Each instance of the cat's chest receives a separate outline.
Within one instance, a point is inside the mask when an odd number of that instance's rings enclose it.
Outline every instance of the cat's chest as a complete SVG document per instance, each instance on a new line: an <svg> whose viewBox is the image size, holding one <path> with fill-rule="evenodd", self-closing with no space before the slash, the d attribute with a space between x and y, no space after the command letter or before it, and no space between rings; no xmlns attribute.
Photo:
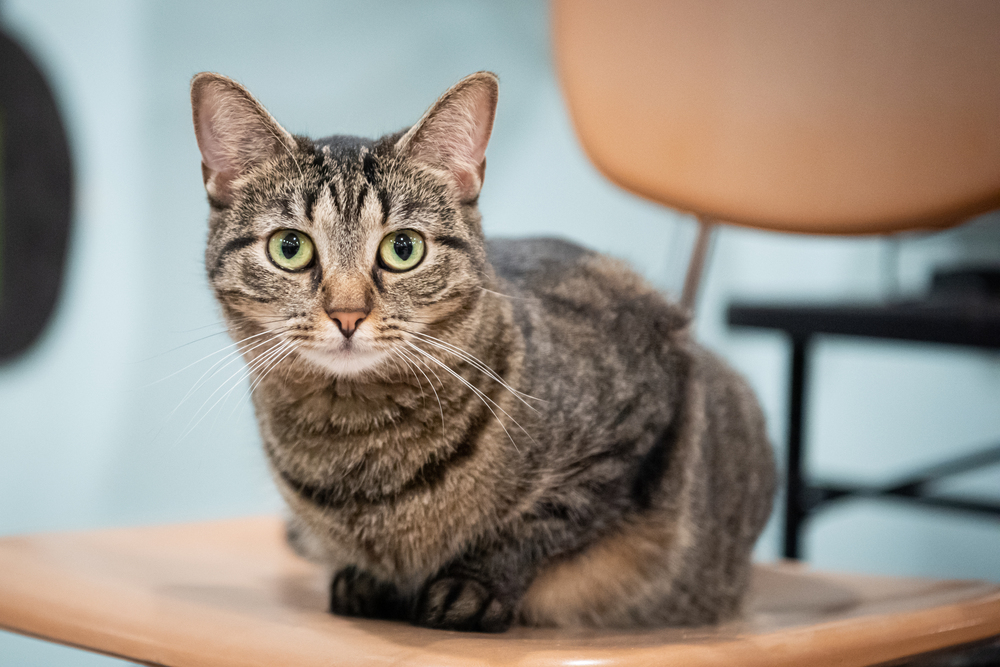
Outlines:
<svg viewBox="0 0 1000 667"><path fill-rule="evenodd" d="M406 401L386 393L364 395L355 392L340 394L334 391L325 391L306 395L296 400L282 402L271 407L272 417L282 431L275 434L286 440L318 438L329 440L334 440L351 435L379 436L388 429L397 428L407 417L408 408Z"/></svg>
<svg viewBox="0 0 1000 667"><path fill-rule="evenodd" d="M403 588L415 585L438 570L459 552L463 544L473 536L484 517L484 506L472 501L474 497L469 487L444 499L440 490L426 489L384 502L359 502L353 499L342 505L330 506L317 502L282 480L277 478L278 487L293 513L308 527L315 545L312 556L335 571L351 566L370 572Z"/></svg>
<svg viewBox="0 0 1000 667"><path fill-rule="evenodd" d="M265 439L277 483L292 511L306 522L324 545L324 560L332 567L359 566L404 585L432 574L476 533L496 504L498 478L490 472L495 469L477 448L462 446L440 449L440 433L425 431L430 423L440 428L440 413L426 423L410 422L406 408L385 405L376 413L369 404L367 416L352 415L328 428L328 421L317 416L320 405L300 404L299 429L294 437ZM338 416L360 406L342 402L330 412L325 407L321 413ZM497 438L501 428L498 423L488 423L481 435L487 439ZM275 411L270 428L295 417ZM456 421L459 430L469 425ZM403 416L394 421L384 415Z"/></svg>
<svg viewBox="0 0 1000 667"><path fill-rule="evenodd" d="M428 460L438 456L445 442L443 422L436 401L432 410L427 398L407 387L380 386L360 388L327 387L320 391L295 393L284 387L269 396L261 395L257 407L265 448L275 472L293 486L312 489L333 505L346 505L352 500L373 501L399 494L427 464ZM448 423L460 426L466 418L461 414L449 415Z"/></svg>
<svg viewBox="0 0 1000 667"><path fill-rule="evenodd" d="M388 429L398 428L409 420L420 400L418 392L404 384L355 385L332 382L316 385L308 385L274 382L263 388L254 396L258 417L267 420L273 437L291 445L297 440L321 439L335 440L342 436L354 434L369 434L375 436Z"/></svg>

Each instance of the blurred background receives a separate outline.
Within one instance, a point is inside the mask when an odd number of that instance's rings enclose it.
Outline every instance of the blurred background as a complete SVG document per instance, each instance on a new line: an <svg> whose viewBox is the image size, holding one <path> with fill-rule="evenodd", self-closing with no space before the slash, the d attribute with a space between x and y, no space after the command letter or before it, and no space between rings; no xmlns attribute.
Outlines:
<svg viewBox="0 0 1000 667"><path fill-rule="evenodd" d="M662 290L678 295L695 234L695 221L627 194L604 180L587 161L574 137L553 70L545 2L227 2L124 0L2 0L0 25L31 54L51 85L68 131L76 188L64 285L52 318L39 341L21 356L0 366L0 534L202 520L280 511L280 500L270 484L238 360L213 375L228 343L202 268L207 213L188 99L188 80L200 70L216 70L244 83L288 130L315 136L337 133L376 136L412 124L441 92L467 73L487 68L501 76L501 97L481 205L486 233L495 236L556 235L623 258ZM914 467L995 442L1000 434L1000 354L916 343L875 342L824 337L813 364L808 431L809 471L875 482ZM990 214L948 233L873 239L815 238L723 227L715 238L698 306L697 337L747 376L761 399L780 458L784 441L788 349L782 336L727 328L724 308L734 300L870 300L920 294L935 268L1000 260L1000 217ZM891 574L1000 580L1000 530L993 520L884 502L853 501L826 509L808 525L806 558L818 568ZM0 665L99 665L119 662L0 632ZM997 497L1000 474L995 468L957 478L947 486L952 493ZM778 556L778 532L772 524L757 545L759 559Z"/></svg>

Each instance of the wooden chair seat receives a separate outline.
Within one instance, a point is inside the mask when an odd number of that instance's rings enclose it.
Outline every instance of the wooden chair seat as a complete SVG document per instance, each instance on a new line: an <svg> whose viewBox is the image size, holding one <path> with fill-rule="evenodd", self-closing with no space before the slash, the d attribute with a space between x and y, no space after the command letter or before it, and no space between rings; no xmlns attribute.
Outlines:
<svg viewBox="0 0 1000 667"><path fill-rule="evenodd" d="M326 613L327 581L320 569L294 556L284 543L282 522L275 516L182 525L0 538L0 628L148 664L176 666L401 664L406 665L648 665L841 666L876 664L1000 634L1000 586L983 582L922 580L818 573L790 563L757 566L746 617L717 627L623 631L575 631L517 628L503 635L481 635L429 630L398 623L338 617Z"/></svg>

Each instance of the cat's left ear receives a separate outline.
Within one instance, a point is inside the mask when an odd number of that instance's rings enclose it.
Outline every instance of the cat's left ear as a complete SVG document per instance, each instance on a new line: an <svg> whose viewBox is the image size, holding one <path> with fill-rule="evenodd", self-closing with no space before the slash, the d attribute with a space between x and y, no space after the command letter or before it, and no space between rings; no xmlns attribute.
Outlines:
<svg viewBox="0 0 1000 667"><path fill-rule="evenodd" d="M490 72L478 72L463 79L442 95L417 123L398 140L396 148L416 161L445 172L453 182L463 202L471 202L477 198L482 187L485 169L485 152L492 130L498 98L498 77Z"/></svg>

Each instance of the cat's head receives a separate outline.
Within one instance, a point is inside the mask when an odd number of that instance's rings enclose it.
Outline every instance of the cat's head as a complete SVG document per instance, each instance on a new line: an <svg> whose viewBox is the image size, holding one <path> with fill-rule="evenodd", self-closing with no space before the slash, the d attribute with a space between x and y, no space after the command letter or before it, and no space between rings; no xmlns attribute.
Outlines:
<svg viewBox="0 0 1000 667"><path fill-rule="evenodd" d="M191 91L195 131L202 158L202 173L211 208L206 264L210 280L232 330L249 339L242 344L251 357L295 354L331 376L354 376L375 369L392 358L394 350L405 344L402 333L461 319L481 300L488 270L476 202L483 182L486 146L492 129L498 93L497 78L489 72L471 74L450 89L408 130L373 140L337 136L316 140L291 135L239 84L221 75L205 72L194 77Z"/></svg>

